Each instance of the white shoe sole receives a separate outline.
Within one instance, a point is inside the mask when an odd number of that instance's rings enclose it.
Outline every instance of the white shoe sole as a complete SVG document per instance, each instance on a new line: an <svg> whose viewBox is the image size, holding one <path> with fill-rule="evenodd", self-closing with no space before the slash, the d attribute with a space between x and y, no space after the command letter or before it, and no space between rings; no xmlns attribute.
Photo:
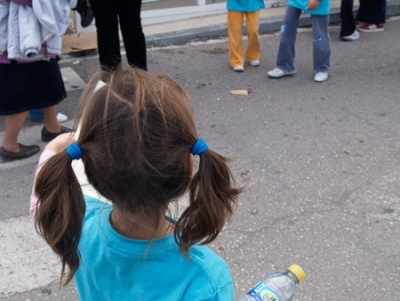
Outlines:
<svg viewBox="0 0 400 301"><path fill-rule="evenodd" d="M243 72L244 71L244 67L239 65L240 66L233 66L232 69L236 72Z"/></svg>
<svg viewBox="0 0 400 301"><path fill-rule="evenodd" d="M314 77L314 81L317 82L323 82L327 81L329 77L329 73L324 73L324 75L317 76L317 73Z"/></svg>
<svg viewBox="0 0 400 301"><path fill-rule="evenodd" d="M278 74L271 72L274 70L270 70L272 71L267 72L268 76L272 78L279 78L287 76L293 75L297 73L297 70L293 71L283 71L283 73Z"/></svg>
<svg viewBox="0 0 400 301"><path fill-rule="evenodd" d="M249 63L250 66L257 67L260 65L260 60L250 60Z"/></svg>
<svg viewBox="0 0 400 301"><path fill-rule="evenodd" d="M344 36L343 35L342 40L347 41L355 41L359 39L360 37L360 33L359 35L358 31L356 31L352 34L347 36Z"/></svg>
<svg viewBox="0 0 400 301"><path fill-rule="evenodd" d="M58 114L57 112L57 116L56 116L59 123L62 123L67 121L68 119L69 118L65 115L59 112Z"/></svg>

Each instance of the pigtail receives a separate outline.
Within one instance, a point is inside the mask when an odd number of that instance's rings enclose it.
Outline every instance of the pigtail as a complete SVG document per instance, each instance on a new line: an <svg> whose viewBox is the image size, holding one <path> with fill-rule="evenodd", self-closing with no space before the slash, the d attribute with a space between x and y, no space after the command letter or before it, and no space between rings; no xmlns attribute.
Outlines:
<svg viewBox="0 0 400 301"><path fill-rule="evenodd" d="M177 222L175 238L183 253L187 254L189 248L196 243L206 244L212 242L222 230L225 223L232 216L235 203L239 194L243 190L240 188L235 188L232 175L227 165L227 159L211 150L208 150L200 155L200 160L198 172L194 175L189 188L190 205L183 213Z"/></svg>
<svg viewBox="0 0 400 301"><path fill-rule="evenodd" d="M73 170L71 164L72 160L65 150L53 156L44 164L37 177L35 187L35 192L39 199L37 211L37 219L36 228L38 232L45 240L56 254L60 257L62 264L61 281L65 278L64 284L68 284L71 280L79 265L80 257L78 249L78 244L80 239L85 209L85 204L81 188ZM69 273L66 273L65 267L68 266Z"/></svg>

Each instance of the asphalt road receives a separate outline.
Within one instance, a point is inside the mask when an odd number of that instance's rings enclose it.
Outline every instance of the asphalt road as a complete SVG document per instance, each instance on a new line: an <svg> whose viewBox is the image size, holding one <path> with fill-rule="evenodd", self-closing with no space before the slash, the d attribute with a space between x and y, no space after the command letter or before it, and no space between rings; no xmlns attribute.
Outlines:
<svg viewBox="0 0 400 301"><path fill-rule="evenodd" d="M198 129L211 148L231 158L231 166L238 184L246 188L238 204L234 217L211 247L227 261L230 266L238 298L266 273L285 269L294 262L302 266L307 274L306 280L300 285L297 300L400 300L400 171L400 19L393 18L387 22L383 33L362 33L359 42L343 42L338 39L339 27L331 27L332 51L330 79L324 83L313 83L311 32L303 29L298 35L296 47L296 60L298 72L295 76L279 79L267 79L266 72L274 67L279 39L277 34L262 36L261 66L256 68L246 65L245 73L235 73L229 68L227 41L223 40L148 50L149 71L167 73L186 88L193 98ZM50 276L35 286L24 288L18 283L10 284L0 289L0 299L14 301L31 300L77 300L74 284L59 289L57 277L59 273L57 264L45 247L32 255L29 249L22 251L20 246L8 254L4 238L0 242L2 272L0 282L6 283L21 267L10 265L11 260L27 259L25 266L29 272L18 277L18 282L31 284L31 278L40 279L43 270L49 271ZM32 232L32 225L27 218L29 196L37 157L14 163L0 164L0 237L13 237ZM85 57L60 61L61 68L71 68L77 77L85 81L98 65L97 57ZM73 117L82 89L69 87L69 96L59 107L61 112ZM19 142L44 144L39 141L41 125L27 121ZM248 90L248 96L231 95L229 91L239 89ZM4 118L0 117L0 139L4 134Z"/></svg>

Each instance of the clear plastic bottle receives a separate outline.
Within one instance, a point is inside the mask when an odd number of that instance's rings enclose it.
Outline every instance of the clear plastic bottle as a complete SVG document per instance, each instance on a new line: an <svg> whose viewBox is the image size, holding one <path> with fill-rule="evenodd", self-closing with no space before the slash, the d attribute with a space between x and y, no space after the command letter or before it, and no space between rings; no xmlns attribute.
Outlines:
<svg viewBox="0 0 400 301"><path fill-rule="evenodd" d="M239 299L239 301L293 301L296 291L296 287L299 283L305 279L306 275L302 268L295 264L290 266L286 272L276 272L269 274L257 284L246 294Z"/></svg>

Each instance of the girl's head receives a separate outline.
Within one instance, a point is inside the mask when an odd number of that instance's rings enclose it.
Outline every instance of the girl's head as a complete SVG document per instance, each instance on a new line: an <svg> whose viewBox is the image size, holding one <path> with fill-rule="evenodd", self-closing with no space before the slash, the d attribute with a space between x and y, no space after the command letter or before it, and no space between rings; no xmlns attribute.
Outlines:
<svg viewBox="0 0 400 301"><path fill-rule="evenodd" d="M130 216L140 217L140 222L147 222L147 226L157 230L161 214L167 210L168 204L189 191L190 204L178 220L175 232L176 241L183 253L187 254L189 247L196 243L208 243L215 239L232 213L234 203L240 190L233 187L231 174L226 164L226 159L209 149L200 155L198 172L192 176L193 164L191 149L199 138L193 120L193 111L190 98L183 88L167 76L154 74L130 67L111 73L108 84L97 90L92 89L98 77L93 78L84 92L81 101L77 121L80 126L80 133L77 141L82 151L82 159L89 182L105 197L111 201L116 209ZM79 184L71 167L71 158L65 150L53 157L44 165L37 178L35 190L39 198L39 205L37 219L39 231L62 260L64 269L67 264L71 272L65 282L71 279L79 264L79 256L77 248L81 232L85 206Z"/></svg>

